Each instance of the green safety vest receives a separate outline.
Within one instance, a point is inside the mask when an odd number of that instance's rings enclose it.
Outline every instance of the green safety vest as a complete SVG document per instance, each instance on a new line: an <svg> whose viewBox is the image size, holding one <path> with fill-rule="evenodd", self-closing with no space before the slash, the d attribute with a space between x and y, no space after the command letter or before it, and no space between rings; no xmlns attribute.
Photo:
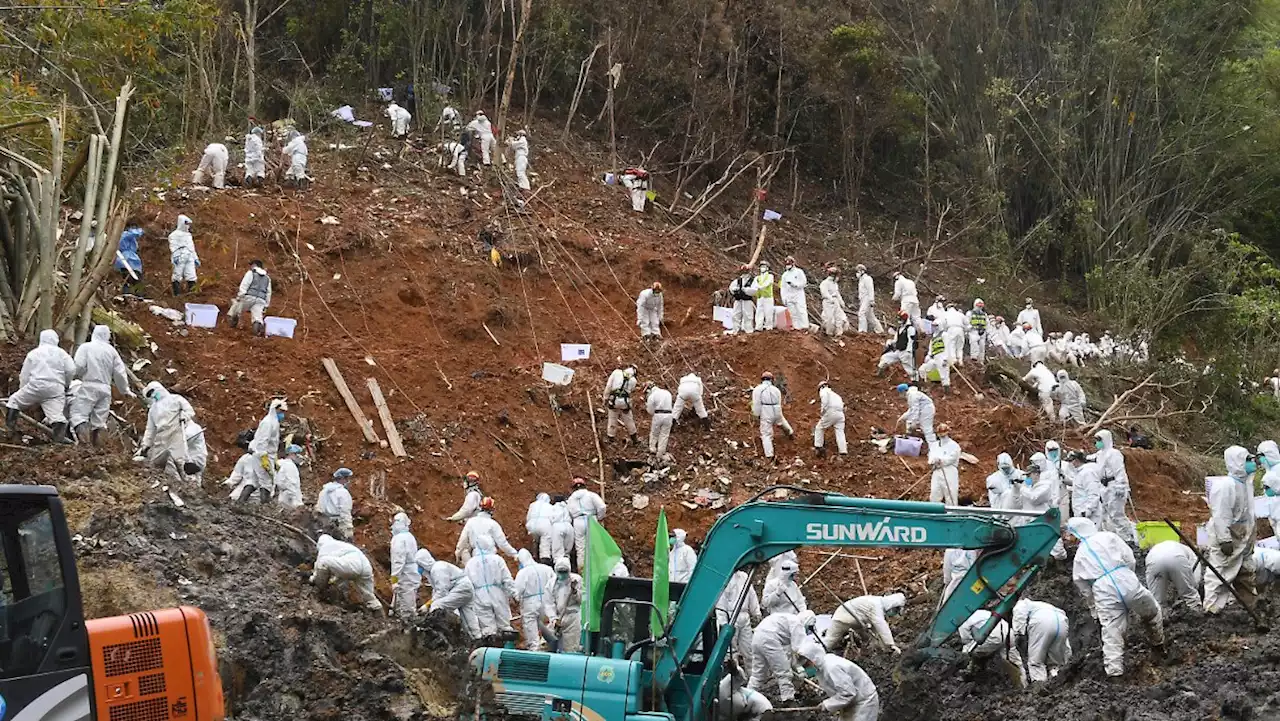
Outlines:
<svg viewBox="0 0 1280 721"><path fill-rule="evenodd" d="M934 336L930 342L929 351L930 356L941 355L945 350L945 344L943 338L940 336Z"/></svg>
<svg viewBox="0 0 1280 721"><path fill-rule="evenodd" d="M773 289L774 279L771 273L765 273L756 277L755 282L757 288L756 295L757 299L767 298L772 299L773 295Z"/></svg>
<svg viewBox="0 0 1280 721"><path fill-rule="evenodd" d="M977 330L984 330L987 328L988 320L987 314L983 311L975 311L977 310L971 312L969 323L972 329Z"/></svg>

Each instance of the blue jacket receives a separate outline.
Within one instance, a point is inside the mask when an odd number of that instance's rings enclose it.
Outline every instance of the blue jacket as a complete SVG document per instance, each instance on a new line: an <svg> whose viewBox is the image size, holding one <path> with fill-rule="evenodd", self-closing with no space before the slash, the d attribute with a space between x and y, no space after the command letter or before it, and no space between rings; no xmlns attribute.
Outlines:
<svg viewBox="0 0 1280 721"><path fill-rule="evenodd" d="M122 235L119 244L119 252L127 261L130 267L136 272L140 272L143 267L142 262L138 254L139 241L144 234L143 229L136 227L126 228ZM124 265L118 256L113 265L118 270L124 270Z"/></svg>

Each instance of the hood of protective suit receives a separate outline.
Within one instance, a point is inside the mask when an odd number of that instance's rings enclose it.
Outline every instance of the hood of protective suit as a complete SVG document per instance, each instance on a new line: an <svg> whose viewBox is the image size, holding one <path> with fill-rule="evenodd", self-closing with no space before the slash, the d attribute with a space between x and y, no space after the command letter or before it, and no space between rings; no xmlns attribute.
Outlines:
<svg viewBox="0 0 1280 721"><path fill-rule="evenodd" d="M1246 464L1248 457L1248 450L1238 445L1234 445L1227 448L1224 452L1223 456L1228 475L1238 479L1246 478Z"/></svg>
<svg viewBox="0 0 1280 721"><path fill-rule="evenodd" d="M1081 517L1073 517L1067 523L1067 529L1071 534L1080 539L1086 539L1098 532L1093 520Z"/></svg>
<svg viewBox="0 0 1280 721"><path fill-rule="evenodd" d="M496 545L493 539L487 535L480 535L472 540L474 544L478 554L492 554L496 552Z"/></svg>
<svg viewBox="0 0 1280 721"><path fill-rule="evenodd" d="M177 224L176 229L180 231L189 231L192 225L192 221L187 215L179 215L177 219Z"/></svg>
<svg viewBox="0 0 1280 721"><path fill-rule="evenodd" d="M411 519L404 513L399 511L393 518L391 530L393 534L410 531Z"/></svg>
<svg viewBox="0 0 1280 721"><path fill-rule="evenodd" d="M779 564L779 574L785 576L798 573L798 564L791 561L784 561Z"/></svg>
<svg viewBox="0 0 1280 721"><path fill-rule="evenodd" d="M109 343L111 339L111 332L109 327L105 325L96 325L92 332L92 341L99 342Z"/></svg>
<svg viewBox="0 0 1280 721"><path fill-rule="evenodd" d="M39 336L39 345L50 345L57 346L59 343L59 336L56 330L49 329L42 330Z"/></svg>
<svg viewBox="0 0 1280 721"><path fill-rule="evenodd" d="M997 469L1004 471L1010 471L1015 467L1011 456L1007 453L1000 453L997 458Z"/></svg>
<svg viewBox="0 0 1280 721"><path fill-rule="evenodd" d="M820 666L825 659L826 651L818 643L812 642L806 642L800 646L797 653L811 662L816 666Z"/></svg>
<svg viewBox="0 0 1280 721"><path fill-rule="evenodd" d="M546 503L550 503L550 498L549 494L545 493L538 493L535 500L538 502Z"/></svg>
<svg viewBox="0 0 1280 721"><path fill-rule="evenodd" d="M330 554L336 551L341 543L328 534L323 534L316 540L318 555L322 556Z"/></svg>
<svg viewBox="0 0 1280 721"><path fill-rule="evenodd" d="M1269 464L1273 466L1280 464L1280 448L1275 441L1267 440L1260 443L1257 449L1258 453L1265 457Z"/></svg>
<svg viewBox="0 0 1280 721"><path fill-rule="evenodd" d="M436 561L428 549L420 548L415 554L414 559L417 564L425 571L429 572Z"/></svg>
<svg viewBox="0 0 1280 721"><path fill-rule="evenodd" d="M1069 373L1065 370L1059 370L1056 375L1057 380L1060 382L1065 382L1069 380Z"/></svg>
<svg viewBox="0 0 1280 721"><path fill-rule="evenodd" d="M1103 429L1097 432L1096 437L1102 444L1102 448L1099 450L1108 450L1113 448L1114 444L1112 433L1108 430Z"/></svg>
<svg viewBox="0 0 1280 721"><path fill-rule="evenodd" d="M806 610L798 613L798 619L802 627L808 629L813 629L816 625L816 614L810 610Z"/></svg>
<svg viewBox="0 0 1280 721"><path fill-rule="evenodd" d="M1031 456L1030 461L1033 470L1042 471L1048 464L1047 456L1041 452L1037 452Z"/></svg>
<svg viewBox="0 0 1280 721"><path fill-rule="evenodd" d="M521 548L517 552L518 565L521 569L532 566L535 562L535 561L532 555L527 549Z"/></svg>
<svg viewBox="0 0 1280 721"><path fill-rule="evenodd" d="M901 610L905 605L905 595L901 593L895 593L883 596L880 599L882 610L888 615Z"/></svg>
<svg viewBox="0 0 1280 721"><path fill-rule="evenodd" d="M1045 453L1047 454L1053 451L1060 451L1062 446L1056 441L1051 440L1046 443L1045 448Z"/></svg>
<svg viewBox="0 0 1280 721"><path fill-rule="evenodd" d="M570 572L570 561L565 557L562 556L554 560L554 569L557 574L566 573Z"/></svg>
<svg viewBox="0 0 1280 721"><path fill-rule="evenodd" d="M161 400L169 396L169 393L163 385L157 381L152 381L145 386L143 390L143 396L152 398L154 402Z"/></svg>
<svg viewBox="0 0 1280 721"><path fill-rule="evenodd" d="M673 534L676 547L683 546L688 533L683 529L675 529Z"/></svg>

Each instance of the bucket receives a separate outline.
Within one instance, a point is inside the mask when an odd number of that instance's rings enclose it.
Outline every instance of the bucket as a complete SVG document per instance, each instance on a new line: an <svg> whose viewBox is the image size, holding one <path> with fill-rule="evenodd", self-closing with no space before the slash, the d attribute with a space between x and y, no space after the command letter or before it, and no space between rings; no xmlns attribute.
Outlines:
<svg viewBox="0 0 1280 721"><path fill-rule="evenodd" d="M293 338L295 328L297 323L296 319L268 316L264 318L265 328L265 335L269 337L274 336Z"/></svg>
<svg viewBox="0 0 1280 721"><path fill-rule="evenodd" d="M219 309L216 305L187 303L185 306L185 321L187 325L191 327L212 328L216 327L219 313Z"/></svg>
<svg viewBox="0 0 1280 721"><path fill-rule="evenodd" d="M904 456L919 457L923 443L922 439L913 437L895 436L894 441L894 454L900 456Z"/></svg>
<svg viewBox="0 0 1280 721"><path fill-rule="evenodd" d="M1156 544L1165 541L1180 541L1180 536L1163 521L1139 521L1136 525L1141 549L1147 549ZM1175 522L1175 526L1181 527L1180 522Z"/></svg>

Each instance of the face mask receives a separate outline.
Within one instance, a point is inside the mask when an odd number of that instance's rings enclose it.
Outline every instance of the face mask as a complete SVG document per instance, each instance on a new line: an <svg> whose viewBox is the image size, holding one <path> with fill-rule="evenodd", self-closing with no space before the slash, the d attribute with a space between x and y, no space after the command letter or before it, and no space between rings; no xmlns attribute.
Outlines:
<svg viewBox="0 0 1280 721"><path fill-rule="evenodd" d="M1245 466L1245 471L1248 476L1257 472L1258 467L1255 461L1251 460L1247 460Z"/></svg>
<svg viewBox="0 0 1280 721"><path fill-rule="evenodd" d="M568 572L557 572L557 576L558 578L563 580L568 578L569 574Z"/></svg>
<svg viewBox="0 0 1280 721"><path fill-rule="evenodd" d="M1104 448L1104 444L1102 440L1096 440L1095 443L1095 448L1099 450L1105 449Z"/></svg>
<svg viewBox="0 0 1280 721"><path fill-rule="evenodd" d="M1262 465L1262 467L1268 470L1272 468L1272 464L1270 460L1264 456L1258 458L1258 460Z"/></svg>
<svg viewBox="0 0 1280 721"><path fill-rule="evenodd" d="M285 413L277 411L276 416L277 421L282 421L285 417Z"/></svg>
<svg viewBox="0 0 1280 721"><path fill-rule="evenodd" d="M1059 451L1050 451L1048 455L1049 459L1056 462L1059 458Z"/></svg>
<svg viewBox="0 0 1280 721"><path fill-rule="evenodd" d="M1011 477L1013 468L1000 467L1000 472L1007 477Z"/></svg>

